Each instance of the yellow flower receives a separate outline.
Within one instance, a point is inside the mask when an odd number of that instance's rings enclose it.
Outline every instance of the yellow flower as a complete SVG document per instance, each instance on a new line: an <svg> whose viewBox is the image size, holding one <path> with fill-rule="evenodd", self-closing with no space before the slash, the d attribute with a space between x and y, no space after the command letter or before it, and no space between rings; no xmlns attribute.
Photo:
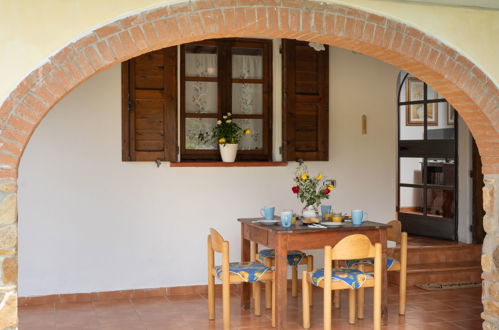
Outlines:
<svg viewBox="0 0 499 330"><path fill-rule="evenodd" d="M252 132L251 131L250 129L246 129L245 132L246 135L248 135Z"/></svg>
<svg viewBox="0 0 499 330"><path fill-rule="evenodd" d="M327 187L330 191L334 189L334 186L332 185L328 185Z"/></svg>
<svg viewBox="0 0 499 330"><path fill-rule="evenodd" d="M323 178L323 174L321 173L319 173L316 178L317 180L321 180Z"/></svg>
<svg viewBox="0 0 499 330"><path fill-rule="evenodd" d="M224 114L223 119L227 119L227 115L226 117Z"/></svg>
<svg viewBox="0 0 499 330"><path fill-rule="evenodd" d="M302 181L303 180L307 180L308 178L308 177L307 173L302 173L301 176Z"/></svg>
<svg viewBox="0 0 499 330"><path fill-rule="evenodd" d="M220 121L219 119L217 122L217 125L221 125L222 123L221 119Z"/></svg>
<svg viewBox="0 0 499 330"><path fill-rule="evenodd" d="M231 113L229 112L228 111L227 116L231 116Z"/></svg>
<svg viewBox="0 0 499 330"><path fill-rule="evenodd" d="M233 121L231 120L226 120L226 123L231 123Z"/></svg>
<svg viewBox="0 0 499 330"><path fill-rule="evenodd" d="M226 139L225 138L221 138L217 141L221 144L222 144L226 142Z"/></svg>

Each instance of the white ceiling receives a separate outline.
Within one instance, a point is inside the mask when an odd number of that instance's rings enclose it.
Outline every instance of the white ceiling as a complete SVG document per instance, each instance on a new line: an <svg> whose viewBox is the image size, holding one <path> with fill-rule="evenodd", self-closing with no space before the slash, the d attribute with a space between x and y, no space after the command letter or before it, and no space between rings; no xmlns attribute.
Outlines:
<svg viewBox="0 0 499 330"><path fill-rule="evenodd" d="M453 6L472 7L488 9L499 10L499 0L390 0L388 1L401 2L410 2L427 4L444 5Z"/></svg>

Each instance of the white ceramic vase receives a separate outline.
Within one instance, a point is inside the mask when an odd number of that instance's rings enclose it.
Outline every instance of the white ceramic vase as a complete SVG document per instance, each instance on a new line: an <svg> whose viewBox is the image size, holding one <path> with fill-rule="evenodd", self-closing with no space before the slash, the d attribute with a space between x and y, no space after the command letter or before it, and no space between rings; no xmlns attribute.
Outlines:
<svg viewBox="0 0 499 330"><path fill-rule="evenodd" d="M314 218L318 217L318 211L316 207L312 205L311 206L307 206L303 208L302 213L303 217L306 218Z"/></svg>
<svg viewBox="0 0 499 330"><path fill-rule="evenodd" d="M228 143L224 144L219 144L220 153L222 158L223 163L224 162L234 162L236 158L238 148L238 144L231 144Z"/></svg>

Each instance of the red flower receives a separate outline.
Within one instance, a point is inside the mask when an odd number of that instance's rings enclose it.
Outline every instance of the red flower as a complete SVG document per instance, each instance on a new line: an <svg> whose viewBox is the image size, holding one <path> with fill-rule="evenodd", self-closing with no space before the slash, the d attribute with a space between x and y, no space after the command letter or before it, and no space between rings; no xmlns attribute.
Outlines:
<svg viewBox="0 0 499 330"><path fill-rule="evenodd" d="M299 186L293 186L292 189L293 193L298 194L299 190Z"/></svg>
<svg viewBox="0 0 499 330"><path fill-rule="evenodd" d="M330 193L330 190L326 188L323 192L323 193L327 195L328 194Z"/></svg>

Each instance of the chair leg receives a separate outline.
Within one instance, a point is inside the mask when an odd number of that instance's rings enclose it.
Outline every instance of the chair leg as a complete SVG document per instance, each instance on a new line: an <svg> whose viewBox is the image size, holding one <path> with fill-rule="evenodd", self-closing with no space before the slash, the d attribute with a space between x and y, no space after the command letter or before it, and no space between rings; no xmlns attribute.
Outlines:
<svg viewBox="0 0 499 330"><path fill-rule="evenodd" d="M349 324L355 324L355 319L356 315L355 311L356 307L355 300L355 293L356 295L355 289L349 289Z"/></svg>
<svg viewBox="0 0 499 330"><path fill-rule="evenodd" d="M229 330L230 328L230 284L228 283L224 283L222 284L223 298L223 318L224 328L225 330Z"/></svg>
<svg viewBox="0 0 499 330"><path fill-rule="evenodd" d="M265 281L265 308L270 309L272 304L272 281Z"/></svg>
<svg viewBox="0 0 499 330"><path fill-rule="evenodd" d="M399 314L401 315L405 315L406 305L406 290L407 276L406 269L401 269L400 272L399 294Z"/></svg>
<svg viewBox="0 0 499 330"><path fill-rule="evenodd" d="M309 273L313 272L314 266L313 256L309 255L308 257L307 255L307 270ZM309 287L309 293L310 297L309 298L309 303L311 307L313 305L313 301L312 297L313 289L311 281L310 280Z"/></svg>
<svg viewBox="0 0 499 330"><path fill-rule="evenodd" d="M341 296L342 290L335 290L334 293L334 304L336 309L337 309L341 308Z"/></svg>
<svg viewBox="0 0 499 330"><path fill-rule="evenodd" d="M268 280L269 281L265 281L265 308L269 309L270 307L271 309L272 301L272 281ZM263 263L268 267L272 267L271 262L269 258L264 258Z"/></svg>
<svg viewBox="0 0 499 330"><path fill-rule="evenodd" d="M254 300L255 312L254 312L256 316L260 316L261 314L261 283L257 281L253 283L254 287Z"/></svg>
<svg viewBox="0 0 499 330"><path fill-rule="evenodd" d="M324 330L331 330L332 306L331 301L332 303L332 291L324 288L324 316ZM327 279L323 280L326 281L326 280Z"/></svg>
<svg viewBox="0 0 499 330"><path fill-rule="evenodd" d="M342 290L335 290L334 293L334 305L337 309L341 308L341 298ZM333 263L334 268L338 268L339 266L339 262L338 260L334 260Z"/></svg>
<svg viewBox="0 0 499 330"><path fill-rule="evenodd" d="M297 266L292 266L292 297L297 297L298 293L298 271Z"/></svg>
<svg viewBox="0 0 499 330"><path fill-rule="evenodd" d="M361 288L357 289L358 293L357 310L357 317L360 319L364 319L364 296L365 290L362 286Z"/></svg>
<svg viewBox="0 0 499 330"><path fill-rule="evenodd" d="M308 275L306 271L302 271L302 299L303 305L302 303L303 313L303 328L307 328L306 329L310 328L310 306L309 297L310 299L309 292L309 284L307 280Z"/></svg>
<svg viewBox="0 0 499 330"><path fill-rule="evenodd" d="M214 282L214 278L215 277L210 274L208 277L208 314L209 320L214 320L215 318L215 296L214 292L215 288Z"/></svg>

